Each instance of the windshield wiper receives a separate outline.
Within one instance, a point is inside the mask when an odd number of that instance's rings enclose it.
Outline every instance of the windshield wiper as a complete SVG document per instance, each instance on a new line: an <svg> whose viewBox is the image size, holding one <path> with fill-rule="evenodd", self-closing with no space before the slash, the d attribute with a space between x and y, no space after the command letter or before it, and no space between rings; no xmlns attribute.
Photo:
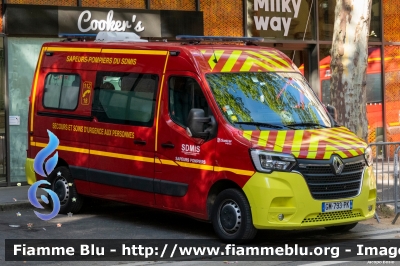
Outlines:
<svg viewBox="0 0 400 266"><path fill-rule="evenodd" d="M307 122L305 123L295 123L287 124L287 126L317 126L325 128L329 128L327 126L317 123Z"/></svg>
<svg viewBox="0 0 400 266"><path fill-rule="evenodd" d="M249 121L251 122L234 122L234 124L236 124L251 125L264 127L275 128L280 129L284 127L282 126L277 125L261 122L253 122Z"/></svg>

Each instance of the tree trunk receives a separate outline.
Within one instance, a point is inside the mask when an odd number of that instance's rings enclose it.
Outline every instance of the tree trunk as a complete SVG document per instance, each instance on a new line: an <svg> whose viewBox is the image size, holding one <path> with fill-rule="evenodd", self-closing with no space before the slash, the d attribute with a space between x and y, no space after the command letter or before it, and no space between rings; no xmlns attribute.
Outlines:
<svg viewBox="0 0 400 266"><path fill-rule="evenodd" d="M332 48L331 51L331 83L330 88L332 105L337 108L337 122L347 127L361 138L367 141L368 131L368 124L366 114L366 72L368 64L368 40L370 24L371 4L373 0L336 0L335 17Z"/></svg>

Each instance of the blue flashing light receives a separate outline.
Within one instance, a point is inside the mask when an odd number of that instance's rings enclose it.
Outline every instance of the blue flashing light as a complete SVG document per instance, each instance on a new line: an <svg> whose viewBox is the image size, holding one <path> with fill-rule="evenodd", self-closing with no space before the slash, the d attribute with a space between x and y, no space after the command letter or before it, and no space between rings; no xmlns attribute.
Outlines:
<svg viewBox="0 0 400 266"><path fill-rule="evenodd" d="M84 33L72 33L74 34L66 33L59 33L58 37L59 36L61 38L71 38L69 39L78 38L76 39L90 38L95 39L97 35L96 33L92 34Z"/></svg>

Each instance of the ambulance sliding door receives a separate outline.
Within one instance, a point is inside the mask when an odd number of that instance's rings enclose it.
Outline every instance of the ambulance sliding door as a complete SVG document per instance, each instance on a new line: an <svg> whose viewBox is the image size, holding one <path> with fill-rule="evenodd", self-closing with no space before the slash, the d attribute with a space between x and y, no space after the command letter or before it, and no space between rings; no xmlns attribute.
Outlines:
<svg viewBox="0 0 400 266"><path fill-rule="evenodd" d="M91 128L89 173L88 177L91 183L91 193L105 198L149 206L155 203L153 185L154 179L155 121L156 99L161 78L165 63L166 52L131 50L103 49L104 64L100 65L97 74L92 109L93 120Z"/></svg>

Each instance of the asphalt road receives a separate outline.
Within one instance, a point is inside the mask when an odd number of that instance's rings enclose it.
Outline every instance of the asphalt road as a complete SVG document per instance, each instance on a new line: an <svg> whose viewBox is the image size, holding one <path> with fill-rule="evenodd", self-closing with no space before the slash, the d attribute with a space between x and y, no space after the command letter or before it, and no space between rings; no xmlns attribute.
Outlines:
<svg viewBox="0 0 400 266"><path fill-rule="evenodd" d="M0 265L72 265L76 266L85 265L121 265L130 263L126 261L64 262L41 261L37 262L5 262L5 239L57 239L61 242L70 239L149 239L153 240L162 239L186 239L188 244L192 239L206 239L209 243L222 244L216 238L211 224L195 220L191 218L176 214L129 205L100 201L102 202L93 202L90 206L86 206L82 213L70 215L60 215L49 221L43 221L36 217L32 208L17 210L11 210L0 212ZM324 229L293 231L260 231L251 245L260 245L282 243L282 241L291 242L307 239L321 243L328 242L332 238L355 239L368 238L380 236L391 238L400 232L393 229L378 231L372 224L360 224L347 234L329 233ZM254 265L290 265L296 262L254 262ZM200 261L196 262L180 262L186 265L201 265ZM153 262L134 262L129 265L146 265ZM31 224L29 229L27 224Z"/></svg>

